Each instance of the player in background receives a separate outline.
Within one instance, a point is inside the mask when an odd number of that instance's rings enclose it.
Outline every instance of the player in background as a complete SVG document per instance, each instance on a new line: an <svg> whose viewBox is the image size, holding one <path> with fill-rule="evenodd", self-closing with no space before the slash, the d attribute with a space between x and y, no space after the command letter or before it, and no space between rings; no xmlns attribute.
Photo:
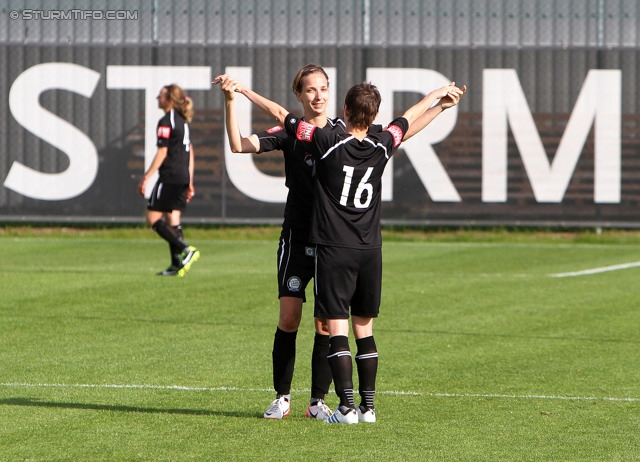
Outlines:
<svg viewBox="0 0 640 462"><path fill-rule="evenodd" d="M171 255L171 263L169 267L158 274L164 276L175 276L182 277L190 268L193 262L198 260L200 253L195 247L188 245L184 239L181 223L181 215L194 194L193 178L194 168L194 151L190 140L189 125L194 113L192 100L185 95L183 90L177 85L173 84L162 87L157 97L159 108L165 111L165 115L159 120L157 130L157 152L151 164L138 185L138 192L144 196L149 178L158 170L159 176L148 201L146 223L164 239L168 242Z"/></svg>
<svg viewBox="0 0 640 462"><path fill-rule="evenodd" d="M280 306L278 323L274 337L272 355L273 381L276 397L264 414L266 419L282 419L290 414L290 394L295 362L297 333L301 322L303 304L306 300L306 288L314 273L314 247L308 241L310 231L313 200L313 158L305 153L304 146L286 133L281 125L246 137L241 136L237 121L232 81L222 74L214 80L213 84L220 84L225 97L226 127L231 150L236 153L261 153L276 150L283 151L285 163L285 182L288 192L277 254L278 293ZM309 64L298 71L292 83L292 89L303 109L303 118L307 123L339 133L345 133L345 123L341 120L328 118L326 112L329 96L329 83L327 74L321 66ZM323 319L314 318L315 332L311 366L312 373L310 401L306 413L307 417L323 420L333 414L324 401L332 380L331 372L327 358L329 347L329 332Z"/></svg>
<svg viewBox="0 0 640 462"><path fill-rule="evenodd" d="M378 363L378 353L373 334L373 319L378 316L381 297L382 264L380 215L381 203L381 179L386 164L402 142L421 130L446 109L458 104L467 87L457 88L454 83L431 92L380 132L368 131L378 112L381 99L377 88L373 84L364 83L353 86L345 97L344 110L347 134L337 134L314 126L296 117L281 106L261 96L237 82L233 82L233 87L284 126L287 132L305 145L316 161L316 177L313 215L310 240L316 245L315 302L315 317L326 318L330 336L329 361L333 375L336 393L341 398L337 410L324 422L350 424L376 421L374 400ZM357 347L355 359L359 380L360 403L356 409L353 394L353 367L348 338L350 313Z"/></svg>

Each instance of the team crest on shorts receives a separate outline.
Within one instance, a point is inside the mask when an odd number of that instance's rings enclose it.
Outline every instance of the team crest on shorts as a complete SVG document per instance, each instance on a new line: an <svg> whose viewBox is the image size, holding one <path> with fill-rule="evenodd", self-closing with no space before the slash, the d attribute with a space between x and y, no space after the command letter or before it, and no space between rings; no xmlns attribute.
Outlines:
<svg viewBox="0 0 640 462"><path fill-rule="evenodd" d="M293 276L288 279L287 283L287 287L289 291L296 292L300 291L301 287L301 282L300 278L296 276Z"/></svg>
<svg viewBox="0 0 640 462"><path fill-rule="evenodd" d="M308 167L313 167L314 163L315 163L314 159L312 155L308 153L305 153L305 154L304 160Z"/></svg>

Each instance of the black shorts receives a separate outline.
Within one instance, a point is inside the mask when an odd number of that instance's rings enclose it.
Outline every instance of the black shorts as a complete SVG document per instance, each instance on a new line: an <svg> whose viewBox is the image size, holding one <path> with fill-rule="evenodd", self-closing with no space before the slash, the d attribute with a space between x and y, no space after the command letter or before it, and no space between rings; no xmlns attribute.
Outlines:
<svg viewBox="0 0 640 462"><path fill-rule="evenodd" d="M277 254L278 282L278 293L279 297L287 296L291 297L302 298L306 303L306 297L305 290L309 282L314 275L314 248L308 242L308 233L297 231L290 229L283 229L281 233Z"/></svg>
<svg viewBox="0 0 640 462"><path fill-rule="evenodd" d="M379 313L381 298L382 276L382 248L364 249L356 249L324 246L318 245L316 249L315 298L314 316L318 318L341 319L349 318L349 314L358 316L376 318Z"/></svg>
<svg viewBox="0 0 640 462"><path fill-rule="evenodd" d="M183 211L186 209L189 184L177 184L161 183L159 180L155 185L149 199L147 209L149 210L165 212L171 212L175 210Z"/></svg>

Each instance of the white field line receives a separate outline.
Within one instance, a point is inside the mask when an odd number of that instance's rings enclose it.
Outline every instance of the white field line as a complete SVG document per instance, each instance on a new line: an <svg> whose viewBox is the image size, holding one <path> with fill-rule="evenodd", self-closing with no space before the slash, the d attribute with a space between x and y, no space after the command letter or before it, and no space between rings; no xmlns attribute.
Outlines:
<svg viewBox="0 0 640 462"><path fill-rule="evenodd" d="M561 273L550 274L549 276L557 278L572 277L602 273L604 272L621 270L636 267L640 267L640 262L632 262L630 263L607 266L584 270L580 271Z"/></svg>
<svg viewBox="0 0 640 462"><path fill-rule="evenodd" d="M163 386L159 385L138 385L116 384L74 384L52 383L0 383L0 387L13 388L78 388L101 389L131 389L197 391L209 391L218 392L222 391L255 392L267 392L272 393L273 389L259 388L221 387L192 387L176 385ZM635 402L640 402L640 398L601 397L589 396L533 395L526 395L467 393L438 393L432 392L422 393L410 391L378 391L377 394L388 395L400 395L457 398L494 398L498 399L541 400L590 401ZM291 391L295 393L311 392L307 389Z"/></svg>

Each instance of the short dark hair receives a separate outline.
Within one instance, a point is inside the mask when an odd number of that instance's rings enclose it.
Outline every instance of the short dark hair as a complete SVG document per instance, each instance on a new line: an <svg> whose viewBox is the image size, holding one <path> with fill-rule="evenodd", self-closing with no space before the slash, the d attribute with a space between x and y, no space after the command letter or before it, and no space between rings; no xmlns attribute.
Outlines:
<svg viewBox="0 0 640 462"><path fill-rule="evenodd" d="M381 100L380 94L376 86L370 83L363 82L352 87L348 91L345 98L345 105L349 112L348 117L349 124L354 128L363 129L367 129L374 121L378 113Z"/></svg>

